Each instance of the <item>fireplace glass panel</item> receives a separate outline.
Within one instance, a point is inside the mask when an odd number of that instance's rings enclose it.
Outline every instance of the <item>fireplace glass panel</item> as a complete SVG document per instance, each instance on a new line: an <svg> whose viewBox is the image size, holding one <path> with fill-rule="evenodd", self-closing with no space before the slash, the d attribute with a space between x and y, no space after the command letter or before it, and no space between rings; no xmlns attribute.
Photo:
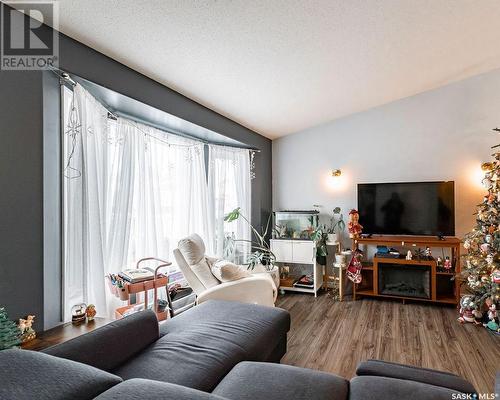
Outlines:
<svg viewBox="0 0 500 400"><path fill-rule="evenodd" d="M430 266L420 265L405 266L398 264L378 263L378 269L379 273L378 280L379 294L407 297L422 298L431 299L430 279L431 275Z"/></svg>

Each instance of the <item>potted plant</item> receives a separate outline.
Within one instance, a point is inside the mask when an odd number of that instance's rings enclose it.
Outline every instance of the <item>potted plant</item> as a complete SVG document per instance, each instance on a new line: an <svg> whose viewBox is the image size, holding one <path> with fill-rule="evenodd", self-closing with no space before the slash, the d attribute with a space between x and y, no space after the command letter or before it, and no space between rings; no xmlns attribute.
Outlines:
<svg viewBox="0 0 500 400"><path fill-rule="evenodd" d="M318 263L322 265L326 265L327 261L326 257L328 254L327 246L327 242L328 236L326 226L319 227L311 234L311 239L316 242L316 259Z"/></svg>
<svg viewBox="0 0 500 400"><path fill-rule="evenodd" d="M330 225L327 231L328 237L328 243L336 243L339 241L341 233L345 230L345 223L343 219L343 215L340 207L335 207L333 210L333 214L330 220Z"/></svg>
<svg viewBox="0 0 500 400"><path fill-rule="evenodd" d="M224 217L224 221L231 222L241 218L248 224L252 232L253 240L239 239L231 239L237 242L245 242L250 244L253 251L249 256L247 262L247 269L254 271L257 267L258 273L260 268L271 275L277 288L279 288L279 269L275 264L276 258L270 248L270 246L266 239L268 233L271 217L268 218L265 229L260 233L254 228L250 222L241 212L240 206L229 213Z"/></svg>

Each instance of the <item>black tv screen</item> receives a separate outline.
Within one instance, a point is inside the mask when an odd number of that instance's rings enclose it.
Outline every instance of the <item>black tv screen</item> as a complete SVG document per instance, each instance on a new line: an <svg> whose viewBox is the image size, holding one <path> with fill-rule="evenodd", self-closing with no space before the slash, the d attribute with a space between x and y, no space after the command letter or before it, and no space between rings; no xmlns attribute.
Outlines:
<svg viewBox="0 0 500 400"><path fill-rule="evenodd" d="M437 182L380 183L370 184L358 184L358 208L360 219L360 223L363 227L363 233L370 234L447 236L455 236L454 181Z"/></svg>

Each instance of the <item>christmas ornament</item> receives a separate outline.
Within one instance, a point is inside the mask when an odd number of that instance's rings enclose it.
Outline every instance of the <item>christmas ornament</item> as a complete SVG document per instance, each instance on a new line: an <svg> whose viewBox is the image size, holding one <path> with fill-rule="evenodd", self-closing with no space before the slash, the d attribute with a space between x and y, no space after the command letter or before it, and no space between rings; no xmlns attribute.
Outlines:
<svg viewBox="0 0 500 400"><path fill-rule="evenodd" d="M486 172L492 171L494 168L494 163L490 162L486 162L481 165L482 170Z"/></svg>
<svg viewBox="0 0 500 400"><path fill-rule="evenodd" d="M488 243L484 243L480 245L480 248L483 253L488 253L490 245Z"/></svg>
<svg viewBox="0 0 500 400"><path fill-rule="evenodd" d="M486 257L486 261L488 266L492 266L493 264L494 258L492 254L488 254Z"/></svg>
<svg viewBox="0 0 500 400"><path fill-rule="evenodd" d="M493 271L491 275L492 282L496 284L500 284L500 270L497 269Z"/></svg>

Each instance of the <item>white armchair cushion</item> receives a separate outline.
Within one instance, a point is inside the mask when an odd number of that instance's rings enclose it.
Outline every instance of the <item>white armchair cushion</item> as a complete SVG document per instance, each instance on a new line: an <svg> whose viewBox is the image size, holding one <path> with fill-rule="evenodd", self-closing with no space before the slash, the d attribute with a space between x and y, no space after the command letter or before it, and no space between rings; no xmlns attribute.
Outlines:
<svg viewBox="0 0 500 400"><path fill-rule="evenodd" d="M203 241L201 237L196 234L192 234L178 242L178 248L188 265L192 266L199 263L205 256L205 246Z"/></svg>
<svg viewBox="0 0 500 400"><path fill-rule="evenodd" d="M221 282L228 282L238 280L244 278L250 277L251 273L244 267L240 265L235 264L226 260L220 260L211 265L211 271L214 276Z"/></svg>
<svg viewBox="0 0 500 400"><path fill-rule="evenodd" d="M200 294L197 299L198 305L209 300L215 300L236 301L245 303L256 304L267 306L274 307L275 298L274 295L274 285L271 280L266 277L253 275L247 278L235 281L222 283L215 287L209 289Z"/></svg>
<svg viewBox="0 0 500 400"><path fill-rule="evenodd" d="M193 272L197 277L202 284L208 289L218 285L220 283L212 273L207 261L204 256L199 262L195 264L190 266L190 267Z"/></svg>

